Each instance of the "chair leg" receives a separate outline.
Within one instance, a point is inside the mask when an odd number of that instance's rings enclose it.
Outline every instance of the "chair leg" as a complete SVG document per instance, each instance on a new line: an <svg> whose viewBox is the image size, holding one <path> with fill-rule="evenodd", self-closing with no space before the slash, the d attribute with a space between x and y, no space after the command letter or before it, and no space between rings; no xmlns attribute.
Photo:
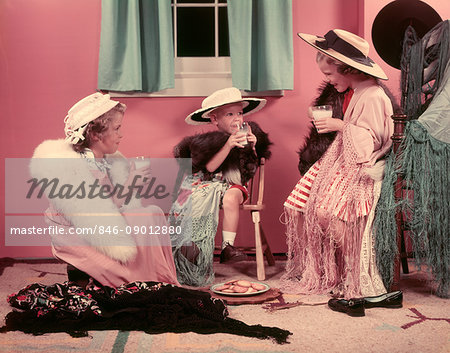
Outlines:
<svg viewBox="0 0 450 353"><path fill-rule="evenodd" d="M261 236L263 247L264 245L264 254L270 267L275 265L275 259L272 253L268 242L264 232L261 223L260 225Z"/></svg>
<svg viewBox="0 0 450 353"><path fill-rule="evenodd" d="M407 256L405 241L405 235L403 231L401 234L401 241L400 256L402 267L403 273L405 274L409 274L409 270Z"/></svg>
<svg viewBox="0 0 450 353"><path fill-rule="evenodd" d="M260 216L259 211L252 211L252 219L254 224L255 230L255 249L256 255L257 275L257 279L263 281L261 280L265 280L265 272L262 245L260 229Z"/></svg>

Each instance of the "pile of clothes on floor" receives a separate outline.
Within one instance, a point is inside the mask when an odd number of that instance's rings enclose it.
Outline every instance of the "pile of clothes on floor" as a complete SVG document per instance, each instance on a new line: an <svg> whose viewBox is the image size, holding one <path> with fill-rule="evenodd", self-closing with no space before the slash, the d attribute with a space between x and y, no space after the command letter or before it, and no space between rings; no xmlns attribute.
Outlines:
<svg viewBox="0 0 450 353"><path fill-rule="evenodd" d="M0 328L0 332L19 331L36 335L54 332L66 332L75 337L86 337L89 330L121 330L126 331L137 330L152 334L167 332L194 332L203 334L218 333L226 333L263 339L272 339L278 343L287 343L287 339L291 332L275 327L267 327L259 325L248 325L243 322L228 317L228 311L225 303L220 299L214 298L207 292L192 290L159 282L132 282L115 288L90 284L86 288L67 282L47 286L38 283L32 284L9 296L8 301L15 310L7 314L4 326Z"/></svg>

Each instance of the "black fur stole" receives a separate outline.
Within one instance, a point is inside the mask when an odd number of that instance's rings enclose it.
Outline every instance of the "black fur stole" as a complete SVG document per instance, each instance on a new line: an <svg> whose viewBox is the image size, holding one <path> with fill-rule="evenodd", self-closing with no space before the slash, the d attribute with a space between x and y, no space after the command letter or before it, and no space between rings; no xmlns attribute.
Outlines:
<svg viewBox="0 0 450 353"><path fill-rule="evenodd" d="M319 134L313 124L311 123L309 136L308 136L303 144L298 151L299 158L298 169L301 175L304 175L308 170L323 154L334 139L336 132L334 132ZM313 105L331 105L333 108L333 117L336 118L343 119L343 114L342 109L345 92L339 93L334 87L334 86L328 83L324 83L318 88L319 96L314 100Z"/></svg>
<svg viewBox="0 0 450 353"><path fill-rule="evenodd" d="M219 171L225 172L234 169L239 168L241 175L242 182L245 183L252 178L258 166L259 159L263 157L267 159L272 155L269 148L272 143L269 139L268 134L263 131L257 123L249 121L252 132L257 137L256 152L256 156L252 148L249 144L244 148L233 148L221 166L213 173L207 172L206 165L211 158L223 147L230 135L221 131L214 131L186 137L174 148L174 158L192 158L192 172L203 171L207 180L211 178L213 174Z"/></svg>

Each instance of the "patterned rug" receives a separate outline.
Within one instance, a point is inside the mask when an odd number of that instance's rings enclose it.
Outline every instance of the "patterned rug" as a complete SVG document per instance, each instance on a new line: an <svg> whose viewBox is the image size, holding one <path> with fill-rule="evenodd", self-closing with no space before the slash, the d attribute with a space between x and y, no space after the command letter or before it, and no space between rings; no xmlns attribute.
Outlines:
<svg viewBox="0 0 450 353"><path fill-rule="evenodd" d="M167 333L152 335L137 331L128 332L116 331L90 331L88 337L74 338L64 333L59 333L34 336L18 332L11 332L0 334L0 352L162 352L166 353L197 352L249 352L384 352L450 352L450 301L434 296L428 283L426 273L415 271L411 263L411 274L402 276L401 284L404 295L403 308L397 309L374 308L366 310L366 316L356 318L332 311L324 304L330 299L326 296L308 296L285 293L268 303L276 303L292 304L291 307L280 310L269 310L270 305L265 304L243 305L229 305L230 317L243 321L248 324L258 324L278 327L290 330L293 334L289 339L289 344L279 345L271 341L220 333L208 335L203 335L190 332L181 334ZM64 265L52 262L20 263L0 262L0 302L1 326L4 317L11 309L6 301L7 296L17 291L26 285L37 282L48 284L63 282L66 278ZM229 266L215 263L216 283L238 278L255 280L256 276L256 266L254 261ZM284 268L284 262L278 261L274 267L267 267L267 284L276 288Z"/></svg>

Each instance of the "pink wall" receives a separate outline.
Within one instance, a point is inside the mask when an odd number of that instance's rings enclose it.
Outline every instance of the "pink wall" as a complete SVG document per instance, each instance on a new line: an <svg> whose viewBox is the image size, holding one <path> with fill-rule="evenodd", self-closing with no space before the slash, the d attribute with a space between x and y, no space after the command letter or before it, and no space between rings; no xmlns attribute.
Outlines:
<svg viewBox="0 0 450 353"><path fill-rule="evenodd" d="M80 0L72 1L50 0L1 0L0 5L0 99L2 125L0 142L2 159L7 158L30 157L35 147L45 139L63 137L63 119L69 107L77 100L95 91L96 86L100 22L100 0ZM332 28L340 28L355 32L370 38L370 30L373 19L381 8L390 1L327 0L315 1L293 0L294 45L295 65L295 90L286 92L283 98L269 98L267 106L255 119L268 131L273 142L273 157L267 165L266 209L263 213L263 224L274 252L285 252L284 226L278 220L283 210L282 204L299 178L296 152L309 128L305 112L316 91L322 77L314 62L315 51L304 43L296 36L297 32L323 34ZM200 106L202 98L128 98L120 100L128 106L125 118L124 131L125 136L120 149L128 157L146 154L153 157L170 157L172 148L183 136L206 130L206 128L189 126L184 123L184 117ZM24 247L6 247L1 239L0 257L51 257L50 248ZM244 214L238 244L251 243L251 222L248 215ZM4 164L2 160L0 171L1 186L0 191L0 229L4 230ZM443 5L441 0L427 0L444 18L448 18L450 5ZM390 74L398 76L397 70L390 70L372 50L371 56ZM391 88L398 90L395 83Z"/></svg>

